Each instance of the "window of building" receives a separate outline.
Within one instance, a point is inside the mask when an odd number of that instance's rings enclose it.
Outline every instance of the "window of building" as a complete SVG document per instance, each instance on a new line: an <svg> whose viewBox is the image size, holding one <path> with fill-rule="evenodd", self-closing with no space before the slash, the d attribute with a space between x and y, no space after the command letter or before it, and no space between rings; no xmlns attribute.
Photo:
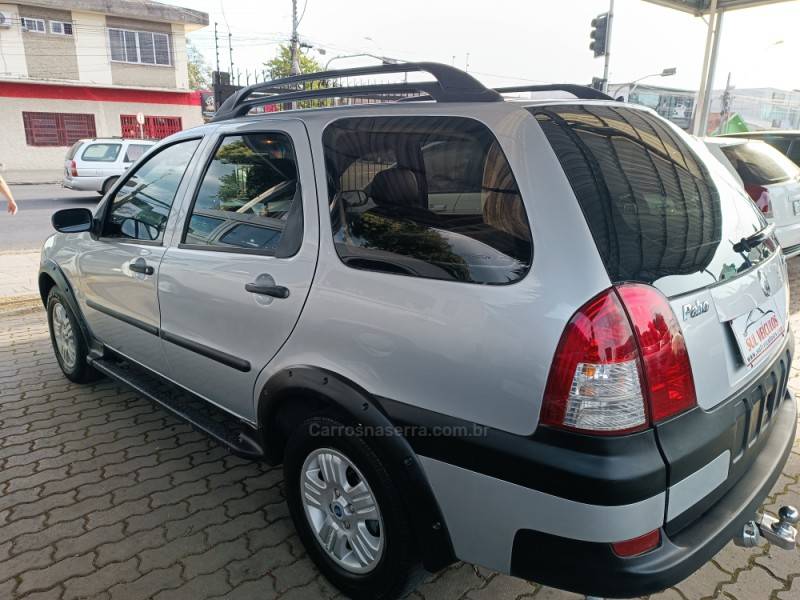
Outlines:
<svg viewBox="0 0 800 600"><path fill-rule="evenodd" d="M282 133L259 133L225 137L219 146L205 174L194 203L184 240L186 244L211 248L239 249L284 257L296 254L302 239L302 207L293 148L290 139Z"/></svg>
<svg viewBox="0 0 800 600"><path fill-rule="evenodd" d="M122 137L128 139L161 139L178 132L182 130L182 121L181 117L154 116L145 116L145 123L141 127L136 120L136 115L120 115Z"/></svg>
<svg viewBox="0 0 800 600"><path fill-rule="evenodd" d="M23 31L35 33L46 33L45 21L42 19L25 17L21 17L21 23Z"/></svg>
<svg viewBox="0 0 800 600"><path fill-rule="evenodd" d="M52 19L49 23L50 27L50 33L58 35L73 36L73 25L71 22L57 21L52 21Z"/></svg>
<svg viewBox="0 0 800 600"><path fill-rule="evenodd" d="M511 283L524 277L532 261L532 239L525 208L512 171L496 139L484 125L471 119L452 117L380 117L343 119L330 125L323 135L334 241L339 258L350 267L411 276L494 285Z"/></svg>
<svg viewBox="0 0 800 600"><path fill-rule="evenodd" d="M96 137L95 119L93 114L52 113L36 112L22 112L23 122L27 144L31 146L70 146L80 139Z"/></svg>
<svg viewBox="0 0 800 600"><path fill-rule="evenodd" d="M200 141L196 139L182 141L169 146L151 156L135 170L119 189L111 200L108 217L104 227L103 235L107 237L128 238L146 241L161 241L170 211L185 171Z"/></svg>
<svg viewBox="0 0 800 600"><path fill-rule="evenodd" d="M84 151L81 157L82 161L95 162L115 162L121 149L121 144L105 143L89 144Z"/></svg>
<svg viewBox="0 0 800 600"><path fill-rule="evenodd" d="M166 66L171 66L171 57L169 35L161 33L115 29L109 29L108 35L112 61L139 64Z"/></svg>

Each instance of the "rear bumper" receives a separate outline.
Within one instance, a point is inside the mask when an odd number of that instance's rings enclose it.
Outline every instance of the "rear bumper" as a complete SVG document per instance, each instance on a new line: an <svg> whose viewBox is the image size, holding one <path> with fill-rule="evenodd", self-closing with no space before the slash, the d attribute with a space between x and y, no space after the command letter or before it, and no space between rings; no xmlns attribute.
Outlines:
<svg viewBox="0 0 800 600"><path fill-rule="evenodd" d="M730 541L755 514L777 480L792 448L796 431L797 410L794 398L786 391L786 398L777 409L771 424L771 433L743 476L725 494L692 523L672 535L663 530L660 548L638 557L622 558L615 556L608 544L584 542L529 530L520 530L514 538L511 571L513 575L579 593L622 598L651 594L671 586L687 577L702 566Z"/></svg>

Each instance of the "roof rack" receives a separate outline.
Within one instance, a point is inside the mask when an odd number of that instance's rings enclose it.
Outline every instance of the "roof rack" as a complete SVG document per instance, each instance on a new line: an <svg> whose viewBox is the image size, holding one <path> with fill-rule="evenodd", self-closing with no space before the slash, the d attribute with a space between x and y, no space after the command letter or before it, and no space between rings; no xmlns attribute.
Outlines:
<svg viewBox="0 0 800 600"><path fill-rule="evenodd" d="M500 94L519 92L563 91L572 94L579 99L613 100L612 97L602 92L591 87L573 84L549 84L545 85L529 85L494 88L494 90Z"/></svg>
<svg viewBox="0 0 800 600"><path fill-rule="evenodd" d="M367 96L377 94L396 93L401 94L416 93L439 102L484 102L503 101L498 91L487 88L472 76L452 66L430 62L407 62L310 73L273 80L243 88L224 101L211 121L222 121L243 116L256 106L304 100L348 96ZM435 81L409 82L309 89L292 89L296 84L355 76L405 73L426 72L434 77Z"/></svg>

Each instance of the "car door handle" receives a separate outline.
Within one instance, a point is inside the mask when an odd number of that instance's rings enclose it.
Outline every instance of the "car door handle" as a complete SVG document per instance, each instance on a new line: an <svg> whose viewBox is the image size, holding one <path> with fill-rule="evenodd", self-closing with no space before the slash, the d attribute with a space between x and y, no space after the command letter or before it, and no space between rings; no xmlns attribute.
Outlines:
<svg viewBox="0 0 800 600"><path fill-rule="evenodd" d="M143 259L140 258L135 261L129 264L130 271L147 275L154 275L154 268L146 263Z"/></svg>
<svg viewBox="0 0 800 600"><path fill-rule="evenodd" d="M290 292L288 288L279 285L275 285L252 283L247 283L245 286L246 291L257 294L270 296L272 297L285 299L289 297Z"/></svg>

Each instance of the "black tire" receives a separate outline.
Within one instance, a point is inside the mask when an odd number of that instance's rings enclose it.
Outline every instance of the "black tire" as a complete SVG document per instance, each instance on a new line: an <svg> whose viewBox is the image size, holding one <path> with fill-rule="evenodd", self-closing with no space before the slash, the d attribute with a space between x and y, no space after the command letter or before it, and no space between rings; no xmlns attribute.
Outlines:
<svg viewBox="0 0 800 600"><path fill-rule="evenodd" d="M105 196L118 179L118 177L111 177L105 181L102 187L101 194L103 196Z"/></svg>
<svg viewBox="0 0 800 600"><path fill-rule="evenodd" d="M80 328L79 323L63 293L58 287L53 287L49 293L47 303L47 315L51 341L53 349L60 367L65 376L70 380L77 383L87 383L100 378L101 374L91 367L87 362L88 346ZM58 310L59 314L55 319L66 318L70 325L74 342L75 352L74 360L70 361L63 355L56 340L56 334L54 325L54 316Z"/></svg>
<svg viewBox="0 0 800 600"><path fill-rule="evenodd" d="M344 435L345 424L328 417L314 417L303 422L290 436L284 455L284 474L288 507L298 533L311 559L330 582L348 596L355 599L390 600L410 591L426 573L421 566L411 533L411 526L401 499L401 490L394 485L391 476L384 463L369 444L362 438ZM301 496L300 479L304 462L311 453L320 448L331 448L346 456L364 476L375 497L383 522L384 545L382 554L372 571L362 574L352 573L335 562L322 547L308 521Z"/></svg>

